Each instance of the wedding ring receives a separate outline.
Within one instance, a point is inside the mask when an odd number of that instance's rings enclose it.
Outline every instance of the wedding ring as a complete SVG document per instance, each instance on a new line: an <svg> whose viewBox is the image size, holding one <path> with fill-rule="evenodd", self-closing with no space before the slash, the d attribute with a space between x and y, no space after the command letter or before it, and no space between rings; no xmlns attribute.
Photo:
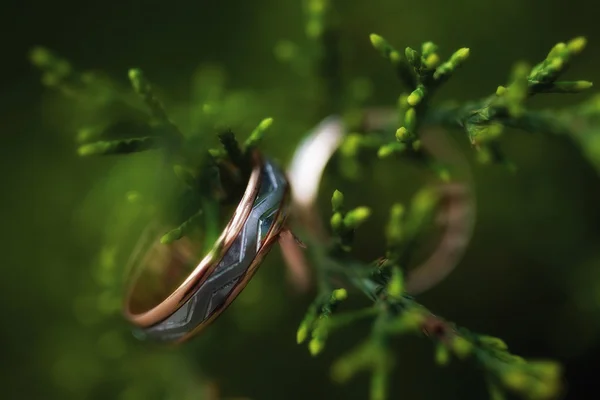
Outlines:
<svg viewBox="0 0 600 400"><path fill-rule="evenodd" d="M124 315L138 327L137 336L170 342L181 342L198 333L220 315L245 287L282 232L289 209L289 185L284 174L276 164L255 152L253 156L253 167L246 190L231 219L208 254L198 262L195 256L197 250L190 239L183 238L169 245L161 244L157 235L149 234L150 246L139 245L143 249L132 257L141 265L127 293L124 308ZM140 283L140 274L154 272L161 276L149 288ZM181 282L181 273L192 262L191 272Z"/></svg>
<svg viewBox="0 0 600 400"><path fill-rule="evenodd" d="M407 271L405 286L407 293L414 295L424 292L437 285L452 271L462 257L472 234L475 205L468 165L448 138L437 129L424 130L420 140L424 147L437 161L441 161L461 170L463 176L458 180L435 183L440 200L438 204L436 222L443 232L440 239L427 259L422 264ZM319 185L324 171L331 157L341 145L346 133L342 119L337 116L331 116L322 121L301 143L294 155L288 171L292 196L292 212L295 218L311 237L322 242L327 242L327 231L316 209L316 203ZM365 132L393 128L395 121L395 111L386 109L372 109L366 111L363 126ZM307 270L307 261L303 253L294 246L289 244L282 247L283 256L291 271Z"/></svg>

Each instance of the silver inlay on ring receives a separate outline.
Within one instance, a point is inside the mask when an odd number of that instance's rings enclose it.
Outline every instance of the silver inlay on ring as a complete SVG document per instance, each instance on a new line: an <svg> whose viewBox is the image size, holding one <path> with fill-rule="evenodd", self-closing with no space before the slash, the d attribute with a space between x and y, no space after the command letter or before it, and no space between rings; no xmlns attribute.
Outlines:
<svg viewBox="0 0 600 400"><path fill-rule="evenodd" d="M287 186L286 178L280 169L269 160L265 160L262 173L262 179L259 192L253 204L252 209L242 229L228 250L207 279L180 308L164 320L150 327L138 330L140 334L146 337L162 341L176 341L181 339L227 306L231 297L236 295L235 290L241 282L261 249L265 243L265 239L270 230L277 221L277 215L286 194Z"/></svg>

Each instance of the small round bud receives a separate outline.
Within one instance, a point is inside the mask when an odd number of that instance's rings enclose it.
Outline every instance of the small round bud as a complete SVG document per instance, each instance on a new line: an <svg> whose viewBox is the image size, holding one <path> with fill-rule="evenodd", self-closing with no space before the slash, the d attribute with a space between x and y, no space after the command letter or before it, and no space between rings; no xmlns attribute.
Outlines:
<svg viewBox="0 0 600 400"><path fill-rule="evenodd" d="M587 44L587 39L584 37L578 37L568 42L567 47L570 52L574 54L578 54L582 52L585 48Z"/></svg>

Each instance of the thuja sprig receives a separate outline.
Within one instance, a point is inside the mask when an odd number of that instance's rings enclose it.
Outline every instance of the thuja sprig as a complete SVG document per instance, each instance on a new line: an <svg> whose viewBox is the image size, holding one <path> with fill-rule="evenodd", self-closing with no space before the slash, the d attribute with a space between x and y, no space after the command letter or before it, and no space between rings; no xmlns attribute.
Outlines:
<svg viewBox="0 0 600 400"><path fill-rule="evenodd" d="M46 49L36 47L31 54L31 61L42 70L44 83L79 101L90 99L95 101L97 93L104 93L103 103L94 102L96 108L121 107L120 115L116 121L104 121L101 126L87 125L81 129L77 139L80 144L78 152L81 156L104 155L124 155L152 150L161 150L168 165L173 171L173 177L183 183L184 189L181 198L192 202L194 210L190 214L183 216L183 223L162 236L161 242L167 244L179 239L204 223L207 243L216 238L219 226L218 218L220 204L229 204L243 193L251 168L251 153L259 144L273 120L269 117L261 121L243 145L239 146L234 134L229 130L218 133L223 148L215 150L197 146L197 132L185 134L171 118L151 83L140 69L131 69L128 75L131 87L129 91L115 84L108 78L99 78L99 74L78 71L68 62Z"/></svg>
<svg viewBox="0 0 600 400"><path fill-rule="evenodd" d="M469 57L469 48L462 48L456 51L447 61L440 64L440 58L437 52L437 46L432 42L426 42L421 47L421 52L407 46L403 55L389 44L385 39L378 35L372 33L370 37L373 47L389 60L404 83L409 92L401 95L399 100L400 126L396 132L396 138L401 142L413 144L417 139L417 133L420 120L426 110L427 101L438 87L442 85L451 75ZM397 150L404 151L403 147Z"/></svg>
<svg viewBox="0 0 600 400"><path fill-rule="evenodd" d="M166 111L154 92L153 88L140 69L131 69L129 72L129 78L133 89L144 102L149 112L148 131L149 135L145 137L92 142L80 146L78 151L80 155L94 155L125 154L144 151L157 148L162 148L167 149L173 152L178 152L182 146L183 142L183 135L179 129L169 118Z"/></svg>
<svg viewBox="0 0 600 400"><path fill-rule="evenodd" d="M356 228L366 221L369 217L372 211L367 207L358 207L347 211L344 207L344 197L342 193L338 191L335 191L332 200L332 204L334 212L333 216L331 218L330 223L335 239L335 245L334 250L336 251L340 250L344 252L350 251Z"/></svg>
<svg viewBox="0 0 600 400"><path fill-rule="evenodd" d="M121 97L122 93L114 82L106 77L98 73L89 71L84 72L80 72L75 69L70 62L44 47L36 47L30 52L29 56L31 63L42 71L41 81L45 86L53 88L61 92L62 94L79 101L83 100L94 103L95 107L117 99L126 103L130 100Z"/></svg>
<svg viewBox="0 0 600 400"><path fill-rule="evenodd" d="M403 205L399 203L394 204L390 210L389 218L386 230L386 240L387 248L383 266L389 266L400 267L408 264L413 251L416 249L420 235L431 221L439 201L439 195L433 188L427 188L418 192L414 197L411 204L410 211L407 213Z"/></svg>
<svg viewBox="0 0 600 400"><path fill-rule="evenodd" d="M330 334L338 328L367 317L374 319L370 338L334 365L333 374L336 380L345 381L361 370L371 371L371 399L385 399L393 361L388 345L393 336L414 332L428 337L434 342L436 363L445 365L453 358L474 361L482 368L493 400L503 399L505 390L529 399L547 399L557 397L561 391L561 367L553 361L527 361L510 353L501 339L475 333L447 321L433 314L405 292L404 284L405 268L422 232L433 214L437 200L434 191L425 191L416 197L409 209L398 203L392 207L386 233L387 253L371 263L358 262L351 253L355 229L344 224L346 211L341 193L336 192L332 200L333 214L331 220L332 240L328 246L317 243L310 247L319 275L319 294L308 315L300 330L306 338L309 332L314 333L312 354L322 351ZM423 43L420 52L411 48L399 52L379 35L371 35L371 43L391 64L407 90L399 96L397 118L379 118L381 124L366 125L347 135L340 149L344 166L351 176L361 168L358 158L362 150L376 150L380 159L397 154L420 162L434 169L440 178L450 180L449 172L434 161L420 144L420 131L430 124L462 129L476 150L480 160L508 163L499 148L499 140L505 127L518 128L526 131L567 135L576 141L600 172L600 132L597 127L600 120L600 96L578 105L560 110L530 110L526 105L527 100L536 94L555 93L579 93L593 86L589 81L566 81L560 79L572 61L585 47L585 38L578 38L555 46L543 61L532 67L524 63L516 63L507 84L499 87L494 93L480 100L441 106L432 105L433 95L469 57L469 48L458 49L446 62L441 62L436 45L430 42ZM324 323L314 325L332 293L331 284L341 277L352 287L363 292L374 304L366 309L344 313L325 311Z"/></svg>
<svg viewBox="0 0 600 400"><path fill-rule="evenodd" d="M432 93L464 62L469 54L468 49L464 48L455 52L446 63L437 64L436 46L429 42L423 44L421 54L407 47L406 56L402 57L380 36L372 35L371 40L374 47L388 59L396 69L400 65L412 74L413 80L402 79L410 92L400 95L399 106L401 114L399 120L400 127L396 131L396 139L402 143L418 142L418 130L420 126L434 124L459 128L465 131L470 142L478 151L478 159L483 162L491 161L504 163L511 166L499 149L499 140L505 127L509 127L534 132L568 135L585 148L587 142L583 139L582 130L588 127L582 120L573 118L582 106L552 112L546 111L531 110L526 107L526 100L534 95L548 93L580 93L592 87L592 83L584 80L570 81L560 80L561 76L566 72L574 57L582 52L586 44L585 38L579 37L565 43L560 43L553 47L544 60L532 67L524 63L517 63L510 75L508 84L498 87L495 93L480 100L437 107L425 106L430 102ZM380 153L386 155L394 151L401 152L406 148L389 142L381 146Z"/></svg>
<svg viewBox="0 0 600 400"><path fill-rule="evenodd" d="M552 399L561 392L561 368L557 363L550 361L528 361L509 352L507 346L501 339L475 333L460 327L434 314L405 292L405 266L415 245L414 241L425 228L433 213L438 198L433 190L426 188L415 195L410 207L406 209L400 204L393 205L390 212L390 219L385 232L388 250L385 256L370 263L362 263L347 255L352 246L352 237L346 236L347 231L340 228L344 217L344 198L340 191L335 191L332 200L333 217L331 222L334 238L324 253L316 254L319 269L326 272L321 278L326 280L299 327L297 335L298 344L310 337L308 347L311 354L315 356L324 350L327 339L338 330L365 319L373 319L371 333L367 340L339 359L332 367L332 377L339 382L345 382L361 371L371 372L370 400L387 400L388 386L394 363L394 356L389 350L391 341L399 335L416 334L430 339L434 346L434 358L439 365L447 365L452 358L474 361L483 371L491 393L495 399L503 399L503 392L512 392L528 399ZM345 289L331 289L330 282L336 278L341 279L361 291L374 302L372 306L352 311L338 312L340 302L349 295ZM339 254L340 242L344 243L345 257Z"/></svg>
<svg viewBox="0 0 600 400"><path fill-rule="evenodd" d="M365 150L369 151L376 150L378 158L385 158L396 155L407 157L432 171L441 179L445 181L450 179L448 169L437 161L422 144L419 135L421 126L427 123L428 116L431 111L429 105L435 93L469 57L470 52L469 48L461 48L454 52L445 62L441 61L437 45L432 42L424 42L419 52L408 46L402 53L390 45L388 41L376 34L371 34L370 38L372 46L390 63L407 90L399 95L397 106L397 117L391 122L396 127L383 125L377 128L358 126L362 133L352 133L346 137L340 150L345 173L351 177L356 175L359 168L355 159Z"/></svg>
<svg viewBox="0 0 600 400"><path fill-rule="evenodd" d="M430 42L423 43L420 52L407 47L403 55L380 36L373 34L370 39L374 47L392 64L408 91L399 96L398 106L400 113L396 123L401 126L395 132L396 144L388 138L379 145L379 156L385 157L395 153L406 153L406 149L420 149L418 132L421 126L433 124L462 129L475 149L481 162L500 162L513 168L499 148L499 140L505 127L517 128L525 131L567 135L583 148L584 152L596 166L600 164L596 151L589 151L590 142L586 133L592 130L587 122L596 117L596 113L582 117L581 110L586 104L561 110L531 110L526 107L526 100L536 94L553 93L579 93L592 87L592 83L584 80L568 81L559 79L567 70L575 56L579 55L585 47L587 39L580 37L554 46L543 61L531 67L524 63L517 63L510 75L508 84L499 86L495 93L480 100L434 107L430 105L432 95L468 57L470 51L466 48L459 49L445 63L440 63L436 45ZM404 147L398 143L413 145Z"/></svg>

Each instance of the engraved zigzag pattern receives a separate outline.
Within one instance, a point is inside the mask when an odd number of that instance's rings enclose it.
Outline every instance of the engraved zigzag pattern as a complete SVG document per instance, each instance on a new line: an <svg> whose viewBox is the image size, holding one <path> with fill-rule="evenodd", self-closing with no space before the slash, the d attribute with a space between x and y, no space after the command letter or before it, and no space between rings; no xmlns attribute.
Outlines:
<svg viewBox="0 0 600 400"><path fill-rule="evenodd" d="M285 179L283 175L274 165L267 161L263 170L263 176L259 193L242 231L235 240L217 267L205 282L181 308L165 320L145 330L145 334L163 340L174 340L184 335L213 314L216 309L222 305L239 280L246 272L256 255L262 240L270 228L285 190Z"/></svg>

